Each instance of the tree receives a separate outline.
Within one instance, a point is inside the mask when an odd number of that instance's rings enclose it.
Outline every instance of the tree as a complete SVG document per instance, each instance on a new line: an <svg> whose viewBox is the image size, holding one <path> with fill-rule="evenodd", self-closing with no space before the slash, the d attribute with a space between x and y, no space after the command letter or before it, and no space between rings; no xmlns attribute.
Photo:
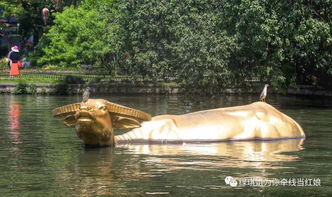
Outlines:
<svg viewBox="0 0 332 197"><path fill-rule="evenodd" d="M55 4L53 0L1 0L0 7L3 8L5 17L14 17L20 24L20 34L23 40L27 39L29 36L34 35L35 39L35 44L38 42L43 33L47 29L43 23L42 18L42 8L48 8L51 13L51 17L48 24L51 25L52 21L53 13L60 11L62 9L56 9ZM61 7L69 6L69 5L78 3L77 1L69 0L63 0Z"/></svg>
<svg viewBox="0 0 332 197"><path fill-rule="evenodd" d="M110 20L115 17L116 13L111 9L113 1L98 1L98 3L90 0L82 1L82 4L76 8L72 6L65 8L63 12L55 14L54 24L44 38L48 44L48 45L43 48L44 55L38 61L39 64L48 64L57 65L63 67L75 67L81 64L90 64L108 66L112 66L111 62L107 61L110 54L114 51L116 46L112 42L115 37L111 37L117 29L116 24L112 26L113 20Z"/></svg>
<svg viewBox="0 0 332 197"><path fill-rule="evenodd" d="M315 1L297 0L293 1L251 0L239 0L237 1L227 1L223 6L223 10L224 26L230 34L235 34L238 39L237 45L241 48L237 53L233 54L232 61L234 72L239 74L239 78L243 79L245 75L259 78L263 81L269 82L277 86L288 86L295 83L318 84L329 86L324 81L331 77L331 61L332 39L331 24L332 1Z"/></svg>
<svg viewBox="0 0 332 197"><path fill-rule="evenodd" d="M121 17L119 21L125 35L125 43L121 51L128 54L126 60L122 65L125 72L149 78L154 80L175 78L178 82L188 87L199 87L212 92L218 91L219 88L230 83L231 75L228 68L229 55L236 49L234 37L227 35L224 29L220 28L222 22L219 9L223 2L211 0L212 1L186 0L182 1L134 0L132 1L122 1L120 8Z"/></svg>
<svg viewBox="0 0 332 197"><path fill-rule="evenodd" d="M143 77L154 81L161 80L175 80L184 86L203 90L210 93L218 93L220 88L232 85L245 85L250 80L255 79L272 84L276 87L287 87L292 84L310 84L332 87L332 53L332 36L331 27L332 1L317 0L313 1L304 0L284 1L260 0L237 0L231 1L209 0L173 0L169 1L149 0L102 0L98 1L84 0L76 8L72 7L65 9L63 13L55 14L54 24L44 38L44 54L39 62L43 64L52 64L66 66L74 66L84 63L94 64L105 67L107 71L137 77Z"/></svg>

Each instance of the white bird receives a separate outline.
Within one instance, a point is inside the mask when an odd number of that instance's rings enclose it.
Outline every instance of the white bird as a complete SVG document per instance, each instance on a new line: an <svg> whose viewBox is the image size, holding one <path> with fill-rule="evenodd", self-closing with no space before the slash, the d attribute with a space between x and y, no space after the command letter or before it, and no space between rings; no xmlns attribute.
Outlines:
<svg viewBox="0 0 332 197"><path fill-rule="evenodd" d="M88 98L89 100L90 94L90 87L87 87L84 92L83 95L82 103L83 101L83 103L87 102Z"/></svg>
<svg viewBox="0 0 332 197"><path fill-rule="evenodd" d="M267 84L266 83L262 92L261 92L259 100L265 102L265 99L267 95L267 89L269 85Z"/></svg>

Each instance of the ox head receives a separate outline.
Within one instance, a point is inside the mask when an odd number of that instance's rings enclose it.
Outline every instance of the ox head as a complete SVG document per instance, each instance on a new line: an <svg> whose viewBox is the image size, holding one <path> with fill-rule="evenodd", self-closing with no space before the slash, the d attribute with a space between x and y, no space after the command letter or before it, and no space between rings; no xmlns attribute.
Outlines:
<svg viewBox="0 0 332 197"><path fill-rule="evenodd" d="M110 102L106 100L100 99L89 99L85 102L73 104L60 107L53 110L53 116L65 116L63 123L67 126L71 127L75 127L76 132L78 136L85 144L90 145L95 145L99 146L108 145L114 145L114 136L113 129L125 129L139 127L142 121L150 120L151 116L147 113Z"/></svg>

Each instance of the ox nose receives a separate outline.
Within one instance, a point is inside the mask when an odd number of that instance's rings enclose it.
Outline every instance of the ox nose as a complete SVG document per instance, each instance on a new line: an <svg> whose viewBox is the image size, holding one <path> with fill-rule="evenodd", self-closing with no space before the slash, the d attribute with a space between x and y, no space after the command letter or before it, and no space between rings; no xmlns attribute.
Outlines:
<svg viewBox="0 0 332 197"><path fill-rule="evenodd" d="M93 108L89 106L82 105L80 108L80 110L76 113L76 117L77 119L82 118L88 118L92 120L95 120L95 117L93 113Z"/></svg>

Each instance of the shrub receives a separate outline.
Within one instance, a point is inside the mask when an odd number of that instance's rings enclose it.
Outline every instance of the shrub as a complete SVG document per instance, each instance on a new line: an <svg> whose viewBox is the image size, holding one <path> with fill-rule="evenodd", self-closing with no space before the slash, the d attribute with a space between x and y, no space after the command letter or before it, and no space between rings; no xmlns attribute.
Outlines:
<svg viewBox="0 0 332 197"><path fill-rule="evenodd" d="M3 58L1 58L0 61L0 70L2 70L9 69L8 64L7 58L5 57Z"/></svg>
<svg viewBox="0 0 332 197"><path fill-rule="evenodd" d="M28 93L27 89L28 85L25 83L19 82L16 86L13 93L16 94L24 94Z"/></svg>

